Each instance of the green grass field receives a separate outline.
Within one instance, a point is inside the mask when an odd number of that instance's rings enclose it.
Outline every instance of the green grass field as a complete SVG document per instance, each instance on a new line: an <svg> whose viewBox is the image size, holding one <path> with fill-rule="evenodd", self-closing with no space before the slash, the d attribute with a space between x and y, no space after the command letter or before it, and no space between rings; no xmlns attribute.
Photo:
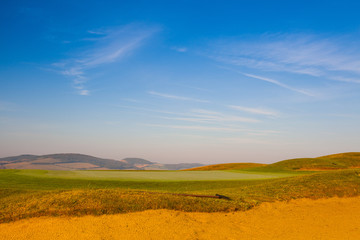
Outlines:
<svg viewBox="0 0 360 240"><path fill-rule="evenodd" d="M260 172L234 171L228 170L230 171L152 171L148 170L144 171L133 171L135 170L126 171L122 170L118 171L59 171L42 170L13 170L15 175L30 176L38 178L56 178L67 179L100 180L134 181L198 181L221 180L244 180L263 179L285 177L297 175L295 172L287 172L289 173L281 172Z"/></svg>
<svg viewBox="0 0 360 240"><path fill-rule="evenodd" d="M24 170L0 170L0 222L6 222L29 217L42 216L77 216L89 214L97 215L139 211L150 209L170 209L186 211L203 211L207 212L247 210L265 201L287 200L304 197L317 198L336 196L357 196L360 192L360 178L358 170L343 170L339 171L301 174L297 173L259 172L214 171L204 172L198 176L194 172L172 171L76 171L72 172L64 171ZM172 193L181 193L207 195L221 194L230 197L230 200L172 195Z"/></svg>
<svg viewBox="0 0 360 240"><path fill-rule="evenodd" d="M356 196L360 195L360 169L356 168L360 165L359 154L355 154L355 159L344 154L342 159L337 155L332 155L326 159L322 157L319 161L304 159L297 159L284 161L273 164L258 167L236 169L232 163L230 170L192 171L59 171L37 170L0 170L0 222L7 222L30 217L45 216L70 216L112 214L145 210L150 209L171 209L176 210L206 212L247 210L263 202L284 201L300 198L324 198L337 196L344 197ZM338 164L337 170L327 171L297 171L305 168L312 169L317 166L332 166ZM219 194L227 196L230 200L177 195L176 194L214 195Z"/></svg>

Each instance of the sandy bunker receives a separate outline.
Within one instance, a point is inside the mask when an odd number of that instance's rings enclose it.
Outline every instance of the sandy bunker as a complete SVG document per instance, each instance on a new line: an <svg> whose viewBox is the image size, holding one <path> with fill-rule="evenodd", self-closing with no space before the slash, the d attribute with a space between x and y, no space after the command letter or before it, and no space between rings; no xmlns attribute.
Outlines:
<svg viewBox="0 0 360 240"><path fill-rule="evenodd" d="M282 202L261 204L261 206L246 212L224 213L188 213L165 210L153 210L142 212L114 215L61 218L36 218L4 224L0 224L0 239L126 239L359 239L360 233L360 197L354 198L336 198L316 200L301 199L286 203Z"/></svg>

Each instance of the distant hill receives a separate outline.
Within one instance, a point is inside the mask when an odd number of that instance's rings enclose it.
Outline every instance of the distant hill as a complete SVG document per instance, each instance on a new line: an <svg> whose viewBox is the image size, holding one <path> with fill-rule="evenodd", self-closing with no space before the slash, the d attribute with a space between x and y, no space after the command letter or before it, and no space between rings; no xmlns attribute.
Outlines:
<svg viewBox="0 0 360 240"><path fill-rule="evenodd" d="M144 159L138 158L126 158L121 161L124 161L128 163L135 164L155 164L152 162Z"/></svg>
<svg viewBox="0 0 360 240"><path fill-rule="evenodd" d="M193 163L195 164L162 164L153 162L139 158L126 158L122 160L116 160L99 158L87 155L68 153L63 154L37 155L23 155L10 157L0 158L0 169L32 169L55 170L108 170L112 169L131 170L176 170L198 166L202 166L202 164Z"/></svg>
<svg viewBox="0 0 360 240"><path fill-rule="evenodd" d="M259 167L265 166L267 164L251 163L227 163L225 164L220 164L210 165L186 169L183 171L199 171L218 170L237 170L250 168Z"/></svg>

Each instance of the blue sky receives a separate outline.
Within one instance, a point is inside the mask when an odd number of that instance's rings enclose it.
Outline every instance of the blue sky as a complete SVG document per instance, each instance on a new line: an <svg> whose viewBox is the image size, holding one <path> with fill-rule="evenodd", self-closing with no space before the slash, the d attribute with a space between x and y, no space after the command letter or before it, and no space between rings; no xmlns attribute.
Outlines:
<svg viewBox="0 0 360 240"><path fill-rule="evenodd" d="M295 157L311 157L340 152L359 151L360 133L360 18L358 13L359 1L121 1L3 1L0 11L0 157L22 154L41 154L71 152L116 159L139 157L163 163L188 162L214 163L231 162L272 162Z"/></svg>

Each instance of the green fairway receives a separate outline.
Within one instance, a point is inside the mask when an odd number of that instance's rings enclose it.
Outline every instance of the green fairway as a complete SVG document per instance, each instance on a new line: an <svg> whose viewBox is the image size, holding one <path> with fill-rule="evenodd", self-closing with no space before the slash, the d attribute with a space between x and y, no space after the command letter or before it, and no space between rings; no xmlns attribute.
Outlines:
<svg viewBox="0 0 360 240"><path fill-rule="evenodd" d="M38 170L22 170L16 172L17 175L21 175L34 177L47 178L81 179L86 180L107 180L130 181L202 181L225 180L247 180L264 179L286 177L297 175L296 173L282 173L260 172L232 171L60 171Z"/></svg>
<svg viewBox="0 0 360 240"><path fill-rule="evenodd" d="M37 170L0 170L0 222L7 222L29 217L44 216L77 216L89 214L96 215L138 211L149 209L171 209L175 210L207 212L247 210L263 202L294 199L299 198L317 198L337 196L357 196L360 192L360 174L357 169L326 172L288 172L253 169L249 171L240 170L222 171L59 171ZM201 198L175 194L204 195L212 195L219 194L229 197L230 200L207 198Z"/></svg>

